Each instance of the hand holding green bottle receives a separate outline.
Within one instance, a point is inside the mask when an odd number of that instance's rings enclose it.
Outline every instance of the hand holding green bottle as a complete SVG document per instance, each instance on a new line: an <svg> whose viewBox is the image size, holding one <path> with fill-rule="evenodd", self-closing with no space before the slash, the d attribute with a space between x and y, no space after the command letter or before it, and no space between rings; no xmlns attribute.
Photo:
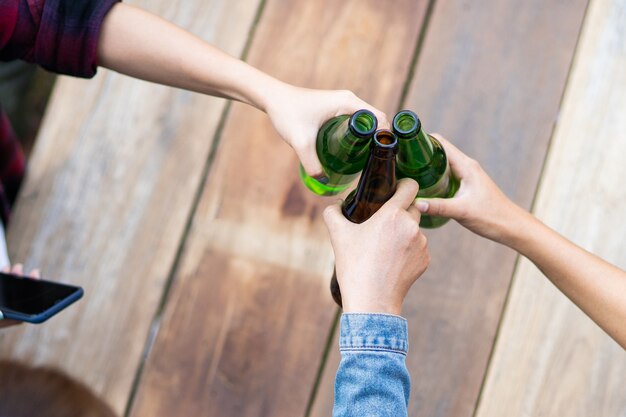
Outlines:
<svg viewBox="0 0 626 417"><path fill-rule="evenodd" d="M345 115L350 115L360 109L366 109L376 116L379 126L388 127L389 123L384 113L362 100L349 90L317 90L297 87L276 81L266 82L260 81L254 85L269 85L264 88L265 93L257 106L267 113L275 129L280 135L294 150L300 160L305 172L312 177L316 178L324 176L323 169L316 149L317 143L316 139L321 126L326 122L338 116Z"/></svg>
<svg viewBox="0 0 626 417"><path fill-rule="evenodd" d="M317 155L323 168L324 173L322 178L313 178L306 173L302 165L300 165L299 173L302 180L309 189L318 195L327 196L335 195L344 191L356 178L363 169L369 153L369 146L371 139L378 127L378 121L376 117L371 111L363 109L355 112L352 116L346 115L337 116L327 121L320 129L317 136L316 149Z"/></svg>
<svg viewBox="0 0 626 417"><path fill-rule="evenodd" d="M415 206L425 215L441 216L454 219L460 224L476 234L505 245L515 247L515 238L528 228L528 219L533 217L508 198L482 168L478 162L466 155L440 135L434 135L445 148L454 174L461 180L461 186L453 198L418 198Z"/></svg>

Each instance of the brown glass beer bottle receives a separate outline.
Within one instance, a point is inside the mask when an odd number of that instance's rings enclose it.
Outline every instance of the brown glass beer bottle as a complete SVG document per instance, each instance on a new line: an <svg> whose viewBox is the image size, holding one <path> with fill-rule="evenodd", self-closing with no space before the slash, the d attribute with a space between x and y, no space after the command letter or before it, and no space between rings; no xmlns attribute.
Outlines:
<svg viewBox="0 0 626 417"><path fill-rule="evenodd" d="M364 170L356 189L352 191L346 199L342 207L342 212L347 219L355 223L360 223L364 222L380 209L384 203L392 197L396 189L396 155L398 151L398 141L395 135L389 130L380 130L376 133L370 146L370 154ZM342 306L342 300L339 286L335 272L331 280L331 293L337 305Z"/></svg>

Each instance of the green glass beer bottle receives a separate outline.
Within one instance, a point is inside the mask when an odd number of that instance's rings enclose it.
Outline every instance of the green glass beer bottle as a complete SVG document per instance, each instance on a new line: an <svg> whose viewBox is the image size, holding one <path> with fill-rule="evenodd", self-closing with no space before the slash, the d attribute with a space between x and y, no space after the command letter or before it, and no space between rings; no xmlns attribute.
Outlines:
<svg viewBox="0 0 626 417"><path fill-rule="evenodd" d="M366 166L360 179L357 188L348 195L342 207L342 212L347 219L355 223L363 223L382 207L382 205L392 197L396 189L396 155L398 151L398 140L390 130L378 130L374 136ZM340 289L335 272L331 280L330 286L333 299L342 308L342 301Z"/></svg>
<svg viewBox="0 0 626 417"><path fill-rule="evenodd" d="M318 180L308 175L302 166L299 167L299 173L302 181L313 193L323 196L331 196L341 193L349 186L362 170L367 160L369 146L372 136L377 128L377 120L374 114L368 110L363 109L356 112L351 116L347 115L342 115L331 119L322 126L318 133L316 145L317 154L324 171L324 178Z"/></svg>
<svg viewBox="0 0 626 417"><path fill-rule="evenodd" d="M398 138L399 146L396 169L398 178L408 177L417 181L420 187L417 197L446 198L453 197L459 187L459 181L452 175L446 154L440 142L423 131L420 120L416 114L409 110L404 110L396 114L393 120L393 131ZM446 223L449 219L441 217L422 215L419 227L428 228L434 228L439 227Z"/></svg>

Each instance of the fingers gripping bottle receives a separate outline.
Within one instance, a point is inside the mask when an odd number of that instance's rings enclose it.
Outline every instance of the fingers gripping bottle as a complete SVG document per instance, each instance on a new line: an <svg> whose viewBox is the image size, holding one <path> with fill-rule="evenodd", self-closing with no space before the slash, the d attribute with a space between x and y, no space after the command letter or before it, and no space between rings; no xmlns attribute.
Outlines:
<svg viewBox="0 0 626 417"><path fill-rule="evenodd" d="M317 179L309 176L304 169L300 164L299 172L302 182L314 193L323 196L331 196L343 192L356 178L362 170L368 158L370 141L377 128L377 120L374 114L368 110L363 110L356 111L352 116L343 115L332 118L323 125L318 133L316 145L317 154L324 171L323 177Z"/></svg>
<svg viewBox="0 0 626 417"><path fill-rule="evenodd" d="M397 158L396 170L398 178L408 177L417 181L419 185L418 197L441 198L452 198L459 187L459 181L452 175L446 154L441 144L438 140L423 131L419 117L413 112L406 109L396 114L393 120L393 131L398 138L399 146L399 152ZM422 215L419 227L428 228L437 228L446 223L449 219L441 217Z"/></svg>
<svg viewBox="0 0 626 417"><path fill-rule="evenodd" d="M342 207L342 212L347 219L355 223L363 223L382 207L382 205L392 197L396 189L396 155L398 151L398 140L391 131L385 130L377 131L371 144L367 164L359 181L357 188L348 195ZM336 303L342 308L342 300L339 286L335 273L331 280L331 293Z"/></svg>

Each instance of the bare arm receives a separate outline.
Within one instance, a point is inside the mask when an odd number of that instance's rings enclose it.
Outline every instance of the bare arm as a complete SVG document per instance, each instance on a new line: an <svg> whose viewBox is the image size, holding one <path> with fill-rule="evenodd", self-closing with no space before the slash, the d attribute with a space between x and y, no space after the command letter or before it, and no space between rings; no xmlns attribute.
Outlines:
<svg viewBox="0 0 626 417"><path fill-rule="evenodd" d="M98 55L100 65L134 77L158 83L220 97L229 98L249 104L263 111L268 107L267 99L271 91L279 91L285 88L285 84L231 56L181 28L161 18L139 8L124 4L117 4L109 13L105 19L100 38Z"/></svg>
<svg viewBox="0 0 626 417"><path fill-rule="evenodd" d="M626 272L579 247L528 214L527 218L518 220L526 225L519 233L507 235L506 244L528 258L569 298L626 350Z"/></svg>
<svg viewBox="0 0 626 417"><path fill-rule="evenodd" d="M577 246L547 226L508 199L475 161L469 158L443 138L439 137L448 154L453 172L462 179L461 188L455 197L448 200L432 199L418 200L417 205L421 212L454 218L467 228L480 235L508 246L530 259L557 287L626 350L626 272Z"/></svg>
<svg viewBox="0 0 626 417"><path fill-rule="evenodd" d="M99 43L98 56L100 65L137 78L215 96L237 100L251 105L267 113L279 134L294 148L307 172L314 177L323 173L316 153L315 146L317 131L326 120L341 114L350 114L362 108L367 108L376 114L382 127L388 126L385 114L360 99L350 92L343 90L314 90L296 87L280 81L229 55L192 34L159 17L141 9L124 4L118 4L108 13L103 24Z"/></svg>

